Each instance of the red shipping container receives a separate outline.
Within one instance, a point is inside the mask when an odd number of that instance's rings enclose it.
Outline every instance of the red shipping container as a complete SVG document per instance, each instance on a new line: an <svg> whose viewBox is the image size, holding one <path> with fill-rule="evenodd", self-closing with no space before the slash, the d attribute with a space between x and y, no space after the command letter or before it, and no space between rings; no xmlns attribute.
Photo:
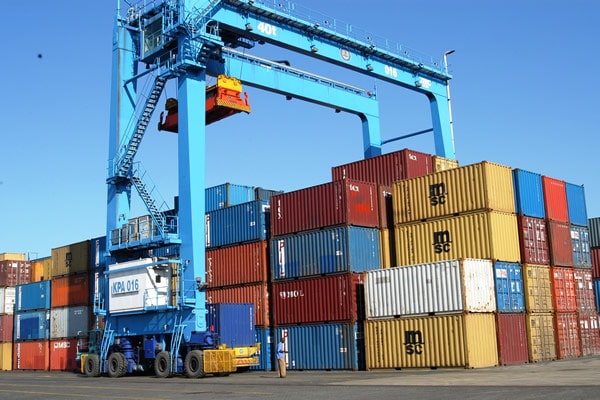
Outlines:
<svg viewBox="0 0 600 400"><path fill-rule="evenodd" d="M51 340L49 346L50 354L49 369L52 371L77 371L76 357L77 355L77 339L64 339L60 340Z"/></svg>
<svg viewBox="0 0 600 400"><path fill-rule="evenodd" d="M252 283L268 282L269 258L267 247L268 241L258 241L250 243L227 247L206 250L206 281L210 287L218 287L229 286Z"/></svg>
<svg viewBox="0 0 600 400"><path fill-rule="evenodd" d="M526 363L529 361L528 342L527 335L525 313L496 313L496 319L499 365L510 365Z"/></svg>
<svg viewBox="0 0 600 400"><path fill-rule="evenodd" d="M577 311L576 295L575 286L574 272L572 268L558 267L551 267L552 294L554 310L559 313L573 312Z"/></svg>
<svg viewBox="0 0 600 400"><path fill-rule="evenodd" d="M555 313L555 320L556 338L557 356L559 359L576 358L581 356L581 352L579 330L579 319L577 313Z"/></svg>
<svg viewBox="0 0 600 400"><path fill-rule="evenodd" d="M12 342L13 340L14 316L15 315L9 314L2 314L0 317L0 342Z"/></svg>
<svg viewBox="0 0 600 400"><path fill-rule="evenodd" d="M426 175L434 172L433 159L431 154L419 152L408 149L402 150L373 157L338 166L332 167L332 180L334 181L347 178L382 184L390 186L397 181Z"/></svg>
<svg viewBox="0 0 600 400"><path fill-rule="evenodd" d="M275 236L339 225L350 225L366 227L379 227L379 215L376 184L349 179L345 179L277 195L271 197L271 235Z"/></svg>
<svg viewBox="0 0 600 400"><path fill-rule="evenodd" d="M390 186L382 185L377 185L378 195L379 221L379 228L394 230L393 211L392 193L392 189Z"/></svg>
<svg viewBox="0 0 600 400"><path fill-rule="evenodd" d="M206 299L207 303L250 303L254 304L255 322L256 326L270 326L269 309L269 285L266 283L259 284L238 286L233 287L215 288L208 288L206 291Z"/></svg>
<svg viewBox="0 0 600 400"><path fill-rule="evenodd" d="M59 307L81 305L89 305L90 301L90 274L86 273L81 273L74 275L68 275L60 277L56 277L51 280L51 308Z"/></svg>
<svg viewBox="0 0 600 400"><path fill-rule="evenodd" d="M356 322L361 316L358 309L358 298L362 292L360 288L363 284L362 274L348 273L349 274L330 275L312 278L306 278L289 281L280 281L273 283L273 297L272 301L273 315L273 325L281 325L332 322Z"/></svg>
<svg viewBox="0 0 600 400"><path fill-rule="evenodd" d="M577 309L580 312L595 312L595 296L593 279L591 270L576 268L573 271L574 275Z"/></svg>
<svg viewBox="0 0 600 400"><path fill-rule="evenodd" d="M550 258L548 238L546 230L546 221L543 219L531 217L523 215L518 215L517 219L519 231L519 238L522 263L542 265L550 265Z"/></svg>
<svg viewBox="0 0 600 400"><path fill-rule="evenodd" d="M35 341L17 342L13 344L13 370L37 370L48 371L49 367L49 340L37 340Z"/></svg>
<svg viewBox="0 0 600 400"><path fill-rule="evenodd" d="M596 278L600 278L600 248L593 248L592 247L591 252L592 269L593 277Z"/></svg>
<svg viewBox="0 0 600 400"><path fill-rule="evenodd" d="M32 266L30 261L15 261L5 260L0 262L0 287L15 286L22 284L30 283L31 281Z"/></svg>
<svg viewBox="0 0 600 400"><path fill-rule="evenodd" d="M546 176L542 176L542 188L544 196L544 202L546 213L546 218L553 221L568 223L569 221L569 217L567 204L566 185L564 181L552 178Z"/></svg>
<svg viewBox="0 0 600 400"><path fill-rule="evenodd" d="M595 312L578 313L580 331L581 347L581 352L583 356L587 356L600 355L600 333L598 321L598 314Z"/></svg>
<svg viewBox="0 0 600 400"><path fill-rule="evenodd" d="M547 220L547 225L550 247L550 253L551 265L560 266L573 267L574 265L573 250L572 245L570 224L566 223Z"/></svg>

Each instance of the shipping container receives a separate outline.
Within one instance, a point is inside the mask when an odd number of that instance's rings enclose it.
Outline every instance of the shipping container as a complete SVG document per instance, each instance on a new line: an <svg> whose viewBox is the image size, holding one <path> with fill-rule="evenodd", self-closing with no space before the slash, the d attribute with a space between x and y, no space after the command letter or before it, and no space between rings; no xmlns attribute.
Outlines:
<svg viewBox="0 0 600 400"><path fill-rule="evenodd" d="M390 268L396 266L397 254L396 256L395 237L395 231L392 227L391 229L379 229L380 241L380 258L381 268Z"/></svg>
<svg viewBox="0 0 600 400"><path fill-rule="evenodd" d="M255 322L255 326L270 326L270 304L269 297L270 285L266 283L260 283L258 284L251 284L239 286L216 288L208 288L206 291L206 300L207 304L224 303L249 303L254 305Z"/></svg>
<svg viewBox="0 0 600 400"><path fill-rule="evenodd" d="M6 260L4 261L0 261L0 286L14 286L31 282L31 272L32 265L31 261L10 261Z"/></svg>
<svg viewBox="0 0 600 400"><path fill-rule="evenodd" d="M363 275L356 273L345 273L333 275L274 282L272 286L273 290L273 296L271 303L273 314L272 325L281 325L338 322L354 322L364 319L363 290Z"/></svg>
<svg viewBox="0 0 600 400"><path fill-rule="evenodd" d="M555 324L557 353L557 357L560 359L577 358L581 356L579 329L580 322L577 313L565 313L557 312L555 315Z"/></svg>
<svg viewBox="0 0 600 400"><path fill-rule="evenodd" d="M498 357L499 365L511 365L527 363L529 360L529 356L527 335L525 313L501 313L496 315L497 336L498 344Z"/></svg>
<svg viewBox="0 0 600 400"><path fill-rule="evenodd" d="M10 314L2 314L0 317L0 342L13 342L14 322L14 315Z"/></svg>
<svg viewBox="0 0 600 400"><path fill-rule="evenodd" d="M526 311L530 313L546 313L553 312L552 284L551 280L550 267L544 265L522 264L523 271L523 277L525 300Z"/></svg>
<svg viewBox="0 0 600 400"><path fill-rule="evenodd" d="M523 215L536 218L544 219L546 215L544 197L544 193L542 185L542 176L537 173L528 171L521 169L513 169L514 190L517 214Z"/></svg>
<svg viewBox="0 0 600 400"><path fill-rule="evenodd" d="M588 224L590 232L590 247L593 248L600 248L600 217L595 217L593 218L589 218L588 220Z"/></svg>
<svg viewBox="0 0 600 400"><path fill-rule="evenodd" d="M50 356L49 349L49 340L35 340L37 341L19 342L13 343L13 370L34 370L49 371L49 360Z"/></svg>
<svg viewBox="0 0 600 400"><path fill-rule="evenodd" d="M379 230L375 228L370 228L351 226L339 226L319 230L303 232L297 234L281 236L272 239L270 245L270 253L271 279L275 280L314 276L333 273L354 272L360 272L381 268Z"/></svg>
<svg viewBox="0 0 600 400"><path fill-rule="evenodd" d="M594 292L592 271L588 269L583 269L575 268L573 272L574 276L575 288L576 295L577 311L587 313L595 310L595 296Z"/></svg>
<svg viewBox="0 0 600 400"><path fill-rule="evenodd" d="M14 341L39 340L45 340L49 339L49 326L50 310L42 310L40 311L29 311L17 313L14 316Z"/></svg>
<svg viewBox="0 0 600 400"><path fill-rule="evenodd" d="M566 185L564 181L546 176L542 176L542 186L544 193L544 204L546 212L546 219L558 222L569 223L569 216L567 204Z"/></svg>
<svg viewBox="0 0 600 400"><path fill-rule="evenodd" d="M498 312L503 313L516 313L525 311L524 292L522 270L520 263L513 263L497 261L494 264L496 303Z"/></svg>
<svg viewBox="0 0 600 400"><path fill-rule="evenodd" d="M577 311L575 284L574 274L572 268L558 267L551 267L552 294L554 311L558 313L568 313Z"/></svg>
<svg viewBox="0 0 600 400"><path fill-rule="evenodd" d="M594 278L600 278L600 248L593 248L590 250L591 254L592 272Z"/></svg>
<svg viewBox="0 0 600 400"><path fill-rule="evenodd" d="M75 243L52 249L51 258L52 256L52 269L51 274L52 278L60 276L78 273L89 272L90 268L90 240L86 240L76 243Z"/></svg>
<svg viewBox="0 0 600 400"><path fill-rule="evenodd" d="M250 366L249 370L264 371L272 371L276 369L275 350L276 352L275 341L272 335L272 327L255 327L257 341L260 345L258 355L259 361L259 365L255 366Z"/></svg>
<svg viewBox="0 0 600 400"><path fill-rule="evenodd" d="M13 368L13 342L12 341L0 343L0 370L7 371L11 371Z"/></svg>
<svg viewBox="0 0 600 400"><path fill-rule="evenodd" d="M574 225L583 226L588 226L588 220L584 186L582 185L577 185L566 182L565 187L567 202L569 222Z"/></svg>
<svg viewBox="0 0 600 400"><path fill-rule="evenodd" d="M5 253L0 253L0 262L3 261L26 261L26 254L24 253L13 253L3 252Z"/></svg>
<svg viewBox="0 0 600 400"><path fill-rule="evenodd" d="M547 220L547 225L548 235L550 247L551 265L559 266L572 267L574 266L571 232L570 225L567 223Z"/></svg>
<svg viewBox="0 0 600 400"><path fill-rule="evenodd" d="M0 287L0 314L14 314L16 295L16 287Z"/></svg>
<svg viewBox="0 0 600 400"><path fill-rule="evenodd" d="M365 342L367 362L367 369L460 367L471 368L480 368L497 366L498 360L495 315L490 313L467 313L437 316L371 320L365 321Z"/></svg>
<svg viewBox="0 0 600 400"><path fill-rule="evenodd" d="M78 371L76 360L77 354L77 339L62 339L58 340L50 340L49 345L49 371L70 371L74 372Z"/></svg>
<svg viewBox="0 0 600 400"><path fill-rule="evenodd" d="M260 283L269 281L269 265L268 242L264 240L254 242L214 249L207 249L205 254L206 260L205 268L206 272L206 281L210 287L217 287L228 286L251 283Z"/></svg>
<svg viewBox="0 0 600 400"><path fill-rule="evenodd" d="M529 357L530 362L550 361L557 359L554 323L554 317L552 313L527 313L526 316Z"/></svg>
<svg viewBox="0 0 600 400"><path fill-rule="evenodd" d="M586 226L579 226L570 224L573 259L573 266L579 268L592 268L591 259L589 232L589 228Z"/></svg>
<svg viewBox="0 0 600 400"><path fill-rule="evenodd" d="M50 279L45 281L35 282L16 286L15 312L27 311L45 309L49 309L51 300L51 283Z"/></svg>
<svg viewBox="0 0 600 400"><path fill-rule="evenodd" d="M208 212L205 217L205 236L207 248L212 248L231 245L235 245L255 241L263 241L268 239L269 235L268 221L269 205L268 201L252 201Z"/></svg>
<svg viewBox="0 0 600 400"><path fill-rule="evenodd" d="M284 345L287 351L286 358L287 368L291 370L364 370L364 345L362 333L357 323L331 323L329 324L317 324L280 327L275 328L275 342L283 337L285 340Z"/></svg>
<svg viewBox="0 0 600 400"><path fill-rule="evenodd" d="M600 313L600 279L594 279L594 294L595 300L596 312Z"/></svg>
<svg viewBox="0 0 600 400"><path fill-rule="evenodd" d="M392 190L392 186L383 185L379 184L377 187L378 202L379 216L379 228L392 229L394 226L394 215L393 211Z"/></svg>
<svg viewBox="0 0 600 400"><path fill-rule="evenodd" d="M83 305L88 305L90 300L90 272L57 277L51 280L51 308L57 307Z"/></svg>
<svg viewBox="0 0 600 400"><path fill-rule="evenodd" d="M230 348L252 346L256 345L254 305L250 303L221 303L217 304L207 304L207 324L209 331L219 333L219 344L225 344Z"/></svg>
<svg viewBox="0 0 600 400"><path fill-rule="evenodd" d="M547 232L546 223L544 219L526 216L527 215L517 215L517 219L519 231L519 239L521 255L521 262L531 264L546 265L550 265L550 251Z"/></svg>
<svg viewBox="0 0 600 400"><path fill-rule="evenodd" d="M600 333L598 319L598 313L594 311L595 312L582 312L578 313L580 333L582 356L591 356L600 355Z"/></svg>
<svg viewBox="0 0 600 400"><path fill-rule="evenodd" d="M269 203L272 196L284 193L283 191L279 190L265 189L261 187L254 187L255 199L256 200L265 201L269 201Z"/></svg>
<svg viewBox="0 0 600 400"><path fill-rule="evenodd" d="M426 220L478 211L494 211L510 213L515 213L515 203L511 167L485 161L479 163L397 182L393 186L393 198L394 223L399 224Z"/></svg>
<svg viewBox="0 0 600 400"><path fill-rule="evenodd" d="M34 260L31 263L31 282L38 282L44 280L49 280L51 276L52 260L51 256L46 258Z"/></svg>
<svg viewBox="0 0 600 400"><path fill-rule="evenodd" d="M511 262L520 262L520 256L517 221L515 214L496 212L473 213L424 222L397 225L395 229L396 238L397 266L418 264L463 258L493 259Z"/></svg>
<svg viewBox="0 0 600 400"><path fill-rule="evenodd" d="M491 260L469 259L455 260L370 271L365 273L365 287L366 317L370 319L422 315L436 315L448 313L467 312L481 312L488 313L496 311L496 303L494 293L494 274Z"/></svg>
<svg viewBox="0 0 600 400"><path fill-rule="evenodd" d="M68 306L66 307L62 307L52 308L50 311L50 339L60 339L73 338L77 336L78 332L89 330L92 325L91 322L92 311L89 306Z"/></svg>
<svg viewBox="0 0 600 400"><path fill-rule="evenodd" d="M250 186L229 183L226 183L211 187L205 189L205 211L209 212L243 203L250 202L255 200L255 192L254 188Z"/></svg>
<svg viewBox="0 0 600 400"><path fill-rule="evenodd" d="M458 160L434 155L432 157L433 169L433 173L458 168L459 164Z"/></svg>
<svg viewBox="0 0 600 400"><path fill-rule="evenodd" d="M363 182L350 179L345 179L306 188L273 196L271 200L272 209L271 218L271 228L272 236L278 236L305 231L340 225L350 225L368 227L379 227L379 213L377 197L377 187L375 183Z"/></svg>
<svg viewBox="0 0 600 400"><path fill-rule="evenodd" d="M105 269L107 265L106 260L107 241L106 236L101 236L90 240L90 259L89 264L92 269Z"/></svg>
<svg viewBox="0 0 600 400"><path fill-rule="evenodd" d="M397 181L433 173L433 162L431 154L423 153L408 149L401 150L365 159L342 165L332 167L332 180L351 179L390 185Z"/></svg>

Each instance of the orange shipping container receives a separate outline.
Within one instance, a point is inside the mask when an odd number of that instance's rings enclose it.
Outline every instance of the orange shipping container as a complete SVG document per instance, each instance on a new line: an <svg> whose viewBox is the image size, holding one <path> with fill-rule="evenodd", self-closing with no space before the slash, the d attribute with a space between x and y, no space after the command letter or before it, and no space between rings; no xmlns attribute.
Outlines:
<svg viewBox="0 0 600 400"><path fill-rule="evenodd" d="M268 263L269 257L267 248L268 241L259 241L250 243L214 249L206 249L206 281L210 287L218 287L238 285L242 284L267 282L269 267Z"/></svg>
<svg viewBox="0 0 600 400"><path fill-rule="evenodd" d="M70 275L52 279L51 284L51 308L59 307L81 305L88 305L90 302L90 276L87 272L82 274Z"/></svg>
<svg viewBox="0 0 600 400"><path fill-rule="evenodd" d="M210 288L206 290L206 300L208 304L217 303L250 303L254 304L255 322L256 326L270 326L269 309L269 287L271 286L266 283L257 284L219 288Z"/></svg>
<svg viewBox="0 0 600 400"><path fill-rule="evenodd" d="M40 370L47 371L49 368L49 340L35 340L37 341L15 342L13 349L13 370Z"/></svg>
<svg viewBox="0 0 600 400"><path fill-rule="evenodd" d="M553 302L554 310L558 313L573 312L577 311L576 294L575 287L574 272L572 268L556 267L551 267L551 271Z"/></svg>
<svg viewBox="0 0 600 400"><path fill-rule="evenodd" d="M531 362L548 361L556 359L556 351L554 325L554 318L552 313L541 313L535 314L527 313L526 315L528 343L529 347L529 357Z"/></svg>
<svg viewBox="0 0 600 400"><path fill-rule="evenodd" d="M547 313L553 311L552 286L549 266L543 265L522 264L523 274L523 280L525 300L526 311L532 313Z"/></svg>
<svg viewBox="0 0 600 400"><path fill-rule="evenodd" d="M87 272L90 270L90 240L84 241L64 246L52 249L51 258L52 256L52 265L51 278L72 274Z"/></svg>
<svg viewBox="0 0 600 400"><path fill-rule="evenodd" d="M76 359L77 353L77 339L65 339L61 340L51 340L49 345L50 349L49 368L52 371L77 371Z"/></svg>

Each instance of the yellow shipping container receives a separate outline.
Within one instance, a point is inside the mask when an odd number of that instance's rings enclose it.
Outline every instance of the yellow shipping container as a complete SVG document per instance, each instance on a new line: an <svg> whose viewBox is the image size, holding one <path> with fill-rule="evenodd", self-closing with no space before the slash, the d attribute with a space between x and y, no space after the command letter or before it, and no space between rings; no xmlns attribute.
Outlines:
<svg viewBox="0 0 600 400"><path fill-rule="evenodd" d="M557 358L556 351L554 320L552 313L537 313L539 314L526 313L527 334L529 351L529 361L533 362L554 360Z"/></svg>
<svg viewBox="0 0 600 400"><path fill-rule="evenodd" d="M554 311L552 292L551 273L550 267L546 265L522 264L523 274L522 272L526 311L532 313L545 313Z"/></svg>
<svg viewBox="0 0 600 400"><path fill-rule="evenodd" d="M90 240L84 241L52 249L52 265L51 276L52 278L60 276L86 272L90 271Z"/></svg>
<svg viewBox="0 0 600 400"><path fill-rule="evenodd" d="M427 220L471 212L492 210L502 212L515 213L515 204L512 169L506 166L485 161L480 163L400 181L394 183L392 199L395 224Z"/></svg>
<svg viewBox="0 0 600 400"><path fill-rule="evenodd" d="M491 313L468 313L425 317L372 320L365 321L366 369L455 367L480 368L498 365L495 316Z"/></svg>
<svg viewBox="0 0 600 400"><path fill-rule="evenodd" d="M5 342L0 344L0 370L9 371L13 369L12 355L13 355L13 342Z"/></svg>
<svg viewBox="0 0 600 400"><path fill-rule="evenodd" d="M390 268L395 266L396 259L395 242L395 231L388 229L380 229L380 250L381 268Z"/></svg>
<svg viewBox="0 0 600 400"><path fill-rule="evenodd" d="M520 262L520 252L516 214L497 212L491 212L473 213L423 222L395 225L397 266L402 266L465 258L488 259L510 262Z"/></svg>
<svg viewBox="0 0 600 400"><path fill-rule="evenodd" d="M459 167L459 164L458 160L448 158L435 155L432 157L433 161L433 171L435 172L446 171L444 170L454 169Z"/></svg>
<svg viewBox="0 0 600 400"><path fill-rule="evenodd" d="M25 253L0 253L0 261L25 261L26 257Z"/></svg>
<svg viewBox="0 0 600 400"><path fill-rule="evenodd" d="M31 282L38 282L44 280L50 280L51 276L52 264L52 257L48 257L32 261L32 267Z"/></svg>

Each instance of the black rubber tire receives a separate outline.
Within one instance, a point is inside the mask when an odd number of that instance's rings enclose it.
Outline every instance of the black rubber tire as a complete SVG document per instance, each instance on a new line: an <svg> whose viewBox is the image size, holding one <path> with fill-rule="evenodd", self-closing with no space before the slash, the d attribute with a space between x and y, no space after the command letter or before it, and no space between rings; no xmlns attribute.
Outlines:
<svg viewBox="0 0 600 400"><path fill-rule="evenodd" d="M88 354L88 358L87 356L84 366L84 371L86 376L91 377L96 377L100 376L100 365L99 356L96 354Z"/></svg>
<svg viewBox="0 0 600 400"><path fill-rule="evenodd" d="M170 366L171 364L171 360L170 353L166 351L163 351L158 353L155 359L154 364L154 371L156 376L162 378L167 378L171 376Z"/></svg>
<svg viewBox="0 0 600 400"><path fill-rule="evenodd" d="M204 367L204 361L203 352L200 350L193 350L186 355L184 363L185 371L185 375L189 378L201 378L205 376Z"/></svg>
<svg viewBox="0 0 600 400"><path fill-rule="evenodd" d="M124 376L127 372L127 362L126 358L124 354L119 352L115 352L110 355L107 360L107 372L110 377L116 378Z"/></svg>

